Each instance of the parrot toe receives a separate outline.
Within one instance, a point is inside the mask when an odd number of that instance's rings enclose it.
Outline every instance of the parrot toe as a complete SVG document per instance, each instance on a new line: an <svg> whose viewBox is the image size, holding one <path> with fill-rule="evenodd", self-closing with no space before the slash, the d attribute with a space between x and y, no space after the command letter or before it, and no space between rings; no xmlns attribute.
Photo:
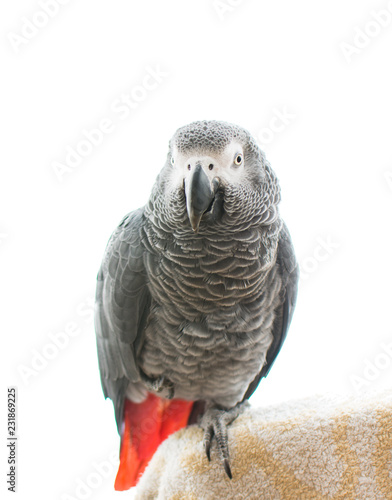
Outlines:
<svg viewBox="0 0 392 500"><path fill-rule="evenodd" d="M230 466L228 458L227 460L226 458L223 462L224 469L226 473L230 480L231 478L232 480L232 475Z"/></svg>
<svg viewBox="0 0 392 500"><path fill-rule="evenodd" d="M203 443L207 458L210 461L211 446L214 435L217 443L219 456L222 462L224 470L229 478L232 479L232 475L230 463L228 444L228 433L227 428L249 404L247 401L245 401L228 410L221 409L212 407L206 410L201 419L200 424L204 431Z"/></svg>
<svg viewBox="0 0 392 500"><path fill-rule="evenodd" d="M151 378L146 375L142 373L142 379L146 386L149 391L152 392L160 393L166 389L167 392L165 396L168 399L173 399L174 395L174 384L170 380L163 376L155 378Z"/></svg>

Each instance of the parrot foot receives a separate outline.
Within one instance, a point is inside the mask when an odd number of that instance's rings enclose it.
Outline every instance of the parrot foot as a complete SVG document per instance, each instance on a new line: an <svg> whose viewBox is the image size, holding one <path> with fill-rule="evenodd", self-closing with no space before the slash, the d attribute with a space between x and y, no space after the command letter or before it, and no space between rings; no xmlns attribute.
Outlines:
<svg viewBox="0 0 392 500"><path fill-rule="evenodd" d="M151 378L146 375L142 372L142 380L149 391L159 393L166 389L168 393L165 397L168 399L172 399L174 396L174 383L167 379L166 377L162 376L155 378Z"/></svg>
<svg viewBox="0 0 392 500"><path fill-rule="evenodd" d="M212 441L214 436L217 442L219 455L226 473L229 478L232 479L230 464L228 445L228 437L227 426L231 424L249 405L248 401L240 402L234 407L228 410L221 409L212 407L206 410L201 419L200 424L204 431L203 443L208 460L211 460L210 454Z"/></svg>

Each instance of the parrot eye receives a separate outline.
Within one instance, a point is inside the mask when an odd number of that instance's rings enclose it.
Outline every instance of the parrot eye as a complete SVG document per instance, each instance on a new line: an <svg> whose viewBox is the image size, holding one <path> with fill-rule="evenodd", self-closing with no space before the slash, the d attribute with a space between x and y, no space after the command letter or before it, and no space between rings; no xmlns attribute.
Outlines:
<svg viewBox="0 0 392 500"><path fill-rule="evenodd" d="M174 165L174 157L171 157L171 165L175 166Z"/></svg>
<svg viewBox="0 0 392 500"><path fill-rule="evenodd" d="M240 154L236 155L236 156L234 160L234 164L238 166L242 164L243 160L243 156Z"/></svg>

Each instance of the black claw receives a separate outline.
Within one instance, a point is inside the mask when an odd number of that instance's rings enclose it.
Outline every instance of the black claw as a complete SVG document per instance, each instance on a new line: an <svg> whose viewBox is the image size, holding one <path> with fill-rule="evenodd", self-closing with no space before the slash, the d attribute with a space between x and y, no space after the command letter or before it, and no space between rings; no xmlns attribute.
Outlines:
<svg viewBox="0 0 392 500"><path fill-rule="evenodd" d="M230 465L228 459L224 459L223 463L224 469L226 473L230 480L231 478L232 480L232 475Z"/></svg>
<svg viewBox="0 0 392 500"><path fill-rule="evenodd" d="M205 433L204 440L204 444L206 455L208 459L209 463L211 460L210 455L212 439L214 432L213 433L213 428L209 428Z"/></svg>
<svg viewBox="0 0 392 500"><path fill-rule="evenodd" d="M207 458L209 462L211 461L210 452L211 446L211 442L208 442L206 445L205 449Z"/></svg>

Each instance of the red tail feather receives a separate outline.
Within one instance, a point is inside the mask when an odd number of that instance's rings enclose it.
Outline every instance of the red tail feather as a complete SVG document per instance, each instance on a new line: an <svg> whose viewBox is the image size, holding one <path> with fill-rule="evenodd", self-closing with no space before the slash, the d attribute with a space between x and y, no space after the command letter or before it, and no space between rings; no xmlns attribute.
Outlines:
<svg viewBox="0 0 392 500"><path fill-rule="evenodd" d="M115 483L115 489L119 491L126 490L136 485L144 470L160 443L174 432L186 426L194 402L179 400L164 400L150 393L143 403L134 403L126 399L124 405L124 427L121 440L120 457L120 464Z"/></svg>

